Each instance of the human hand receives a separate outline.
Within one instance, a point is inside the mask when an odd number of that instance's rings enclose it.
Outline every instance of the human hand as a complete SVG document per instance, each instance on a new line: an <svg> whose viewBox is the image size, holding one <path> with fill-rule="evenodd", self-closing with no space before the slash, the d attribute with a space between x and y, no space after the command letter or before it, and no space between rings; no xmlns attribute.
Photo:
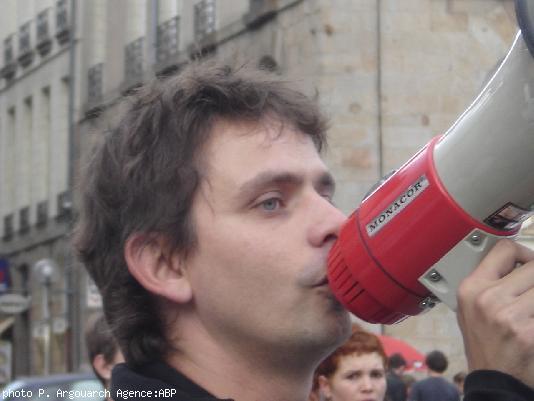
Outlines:
<svg viewBox="0 0 534 401"><path fill-rule="evenodd" d="M465 350L470 370L487 369L500 371L511 375L534 388L534 251L520 245L510 240L500 240L480 264L461 284L458 290L458 322L463 335ZM521 267L515 268L517 263L522 263Z"/></svg>

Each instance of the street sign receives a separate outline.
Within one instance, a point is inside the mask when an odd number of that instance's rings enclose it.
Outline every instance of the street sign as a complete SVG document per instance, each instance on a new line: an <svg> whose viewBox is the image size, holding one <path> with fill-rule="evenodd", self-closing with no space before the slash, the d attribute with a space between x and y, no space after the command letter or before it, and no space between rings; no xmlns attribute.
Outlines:
<svg viewBox="0 0 534 401"><path fill-rule="evenodd" d="M31 297L27 297L20 294L11 293L7 294L0 295L0 311L7 314L17 314L21 313L25 311L29 308L31 301Z"/></svg>

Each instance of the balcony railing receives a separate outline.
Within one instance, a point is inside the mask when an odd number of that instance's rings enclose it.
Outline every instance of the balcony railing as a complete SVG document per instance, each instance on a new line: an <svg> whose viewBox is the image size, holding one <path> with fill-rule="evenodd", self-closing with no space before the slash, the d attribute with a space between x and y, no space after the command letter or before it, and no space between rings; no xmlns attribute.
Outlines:
<svg viewBox="0 0 534 401"><path fill-rule="evenodd" d="M10 80L14 78L16 71L17 65L14 56L13 43L14 33L4 39L4 64L0 72L1 77L7 79L5 80Z"/></svg>
<svg viewBox="0 0 534 401"><path fill-rule="evenodd" d="M88 104L94 104L99 102L102 100L103 90L103 63L99 63L90 67L88 71Z"/></svg>
<svg viewBox="0 0 534 401"><path fill-rule="evenodd" d="M68 5L67 0L58 0L56 3L56 38L61 45L66 44L69 40L70 33L69 18Z"/></svg>
<svg viewBox="0 0 534 401"><path fill-rule="evenodd" d="M252 28L256 28L267 21L271 19L277 14L278 8L277 1L253 0L249 0L249 11L244 15L243 19L246 25Z"/></svg>
<svg viewBox="0 0 534 401"><path fill-rule="evenodd" d="M141 37L125 46L125 82L129 85L140 83L142 81L143 71L143 57L144 37Z"/></svg>
<svg viewBox="0 0 534 401"><path fill-rule="evenodd" d="M38 227L42 227L46 225L48 220L48 201L44 200L46 201L39 202L37 205L37 211L36 226Z"/></svg>
<svg viewBox="0 0 534 401"><path fill-rule="evenodd" d="M14 217L13 213L8 215L4 216L4 228L3 239L4 241L8 241L12 239L14 233L13 224Z"/></svg>
<svg viewBox="0 0 534 401"><path fill-rule="evenodd" d="M22 234L28 233L30 229L29 212L29 207L25 207L19 210L19 233Z"/></svg>
<svg viewBox="0 0 534 401"><path fill-rule="evenodd" d="M160 24L157 29L157 62L162 63L170 59L178 53L179 45L179 28L180 18L176 16Z"/></svg>
<svg viewBox="0 0 534 401"><path fill-rule="evenodd" d="M194 35L195 41L200 41L206 37L206 36L215 31L216 14L215 11L215 0L202 0L194 6Z"/></svg>
<svg viewBox="0 0 534 401"><path fill-rule="evenodd" d="M19 28L19 55L18 60L22 67L26 67L30 65L33 60L34 53L32 49L31 42L31 22L27 22Z"/></svg>
<svg viewBox="0 0 534 401"><path fill-rule="evenodd" d="M37 15L37 49L40 55L43 56L49 53L52 45L52 41L50 36L49 21L49 9L45 9Z"/></svg>
<svg viewBox="0 0 534 401"><path fill-rule="evenodd" d="M14 62L13 37L15 36L12 34L4 39L4 63L7 64Z"/></svg>
<svg viewBox="0 0 534 401"><path fill-rule="evenodd" d="M56 216L57 220L62 220L66 219L71 216L72 208L72 201L70 195L68 191L64 191L57 195L57 214Z"/></svg>

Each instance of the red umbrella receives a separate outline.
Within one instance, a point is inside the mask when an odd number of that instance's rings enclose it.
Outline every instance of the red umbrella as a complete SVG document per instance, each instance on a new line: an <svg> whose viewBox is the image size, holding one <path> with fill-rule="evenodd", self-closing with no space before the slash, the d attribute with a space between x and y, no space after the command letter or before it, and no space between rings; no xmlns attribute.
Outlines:
<svg viewBox="0 0 534 401"><path fill-rule="evenodd" d="M397 338L392 337L385 335L379 335L379 338L384 348L385 352L388 357L396 353L400 353L404 357L407 362L407 371L422 371L426 369L424 361L425 361L425 356L415 348L409 344L404 341Z"/></svg>

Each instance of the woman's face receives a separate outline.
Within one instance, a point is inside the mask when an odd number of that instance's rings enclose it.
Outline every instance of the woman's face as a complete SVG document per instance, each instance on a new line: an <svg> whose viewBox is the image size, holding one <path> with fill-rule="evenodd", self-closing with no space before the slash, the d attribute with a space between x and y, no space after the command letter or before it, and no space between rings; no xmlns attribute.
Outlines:
<svg viewBox="0 0 534 401"><path fill-rule="evenodd" d="M386 384L385 369L383 361L381 357L377 352L363 354L354 354L343 356L339 359L338 368L330 378L322 376L319 378L322 391L327 400L336 401L383 401L386 390Z"/></svg>

